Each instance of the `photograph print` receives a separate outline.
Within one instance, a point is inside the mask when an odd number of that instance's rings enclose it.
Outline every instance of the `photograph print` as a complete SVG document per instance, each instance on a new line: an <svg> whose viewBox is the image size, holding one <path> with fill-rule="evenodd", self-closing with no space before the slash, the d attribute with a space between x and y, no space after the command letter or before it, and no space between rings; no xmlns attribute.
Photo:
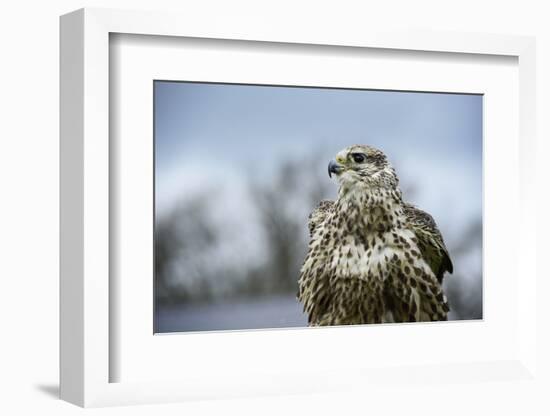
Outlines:
<svg viewBox="0 0 550 416"><path fill-rule="evenodd" d="M154 81L154 261L154 333L236 330L400 323L483 319L482 233L483 133L483 95L471 94L166 81Z"/></svg>

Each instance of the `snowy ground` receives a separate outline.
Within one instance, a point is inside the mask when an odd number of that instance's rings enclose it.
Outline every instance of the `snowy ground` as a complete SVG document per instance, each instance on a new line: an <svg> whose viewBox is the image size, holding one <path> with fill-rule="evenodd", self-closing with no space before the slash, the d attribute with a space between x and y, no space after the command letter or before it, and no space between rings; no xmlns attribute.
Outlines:
<svg viewBox="0 0 550 416"><path fill-rule="evenodd" d="M275 296L266 298L250 299L239 299L226 302L200 305L193 305L162 307L157 312L157 332L209 331L218 330L300 327L307 326L307 318L302 312L301 306L293 295Z"/></svg>
<svg viewBox="0 0 550 416"><path fill-rule="evenodd" d="M226 302L222 302L199 305L176 306L164 307L159 308L157 318L157 333L176 332L228 330L302 327L307 326L307 318L302 312L301 306L291 294L286 296L276 296L253 299L239 299ZM452 311L449 315L449 320L458 319Z"/></svg>

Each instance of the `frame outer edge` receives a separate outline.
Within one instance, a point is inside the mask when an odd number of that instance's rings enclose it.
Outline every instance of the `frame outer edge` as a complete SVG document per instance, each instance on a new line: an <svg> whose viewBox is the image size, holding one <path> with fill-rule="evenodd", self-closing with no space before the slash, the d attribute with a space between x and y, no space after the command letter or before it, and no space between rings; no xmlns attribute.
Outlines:
<svg viewBox="0 0 550 416"><path fill-rule="evenodd" d="M537 240L538 227L537 218L537 189L542 189L543 185L537 183L538 179L536 161L537 148L536 75L536 40L533 36L525 42L524 47L519 56L519 80L520 84L519 93L519 136L524 145L518 149L520 168L519 188L520 204L520 213L519 236L521 245L529 246ZM529 281L529 289L518 290L519 314L518 328L520 336L519 355L523 364L533 377L537 377L537 314L532 312L537 302L537 250L533 249L528 252L523 251L524 255L520 259L518 274L521 278Z"/></svg>
<svg viewBox="0 0 550 416"><path fill-rule="evenodd" d="M265 19L248 19L245 23L240 22L238 26L224 15L211 14L207 16L155 10L132 10L97 7L86 7L86 14L92 14L105 23L111 33L121 33L160 36L168 36L280 43L386 49L409 50L429 52L461 53L512 56L519 56L532 37L508 34L444 31L436 31L426 28L411 29L391 27L377 23L367 29L363 26L351 25L342 30L334 31L329 27L311 24L305 32L302 22L285 21L285 32L281 34L280 23ZM204 24L201 17L209 19L209 25Z"/></svg>
<svg viewBox="0 0 550 416"><path fill-rule="evenodd" d="M92 8L78 10L61 17L60 22L60 345L60 398L80 406L95 406L181 400L181 389L169 390L174 384L149 392L137 386L126 386L109 383L109 337L108 252L108 197L109 182L108 143L109 80L108 71L108 32L135 33L157 35L206 37L292 43L325 44L327 35L316 33L297 39L295 30L283 36L274 36L270 28L244 28L237 32L226 22L219 28L206 30L184 15L157 13L141 12ZM519 56L520 60L520 102L531 104L524 111L535 110L535 47L533 38L513 36L478 34L446 33L437 38L424 32L413 34L414 42L405 49L441 52L476 53ZM334 35L328 45L402 49L403 33L384 33L379 37L372 34L361 35L352 34ZM521 328L519 332L530 341L519 344L519 357L523 365L533 372L537 362L531 358L536 345L536 323L533 319L528 328ZM533 112L527 124L520 123L521 138L533 144L536 132L532 124L536 119ZM534 289L520 294L520 305L530 311L534 308ZM522 176L520 193L522 197L534 198L532 177L525 188L527 178ZM534 161L535 149L520 153L520 164L530 164ZM533 225L537 221L531 216L522 226ZM529 200L521 209L526 211L536 200ZM143 401L136 400L135 394L139 389ZM533 257L529 256L521 264L529 264ZM528 71L521 71L522 64L527 64ZM522 241L532 234L523 232ZM243 36L242 32L254 35Z"/></svg>
<svg viewBox="0 0 550 416"><path fill-rule="evenodd" d="M84 16L83 9L60 17L60 188L60 331L60 398L77 405L83 406L84 402L84 234L84 201L83 194L84 162Z"/></svg>
<svg viewBox="0 0 550 416"><path fill-rule="evenodd" d="M84 388L83 407L97 406L110 386L109 373L109 331L110 325L109 316L109 159L109 29L103 18L92 10L83 9L84 40L82 53L84 62L83 95L83 176L82 180L83 190L83 277L84 300L82 304L83 310L84 370Z"/></svg>

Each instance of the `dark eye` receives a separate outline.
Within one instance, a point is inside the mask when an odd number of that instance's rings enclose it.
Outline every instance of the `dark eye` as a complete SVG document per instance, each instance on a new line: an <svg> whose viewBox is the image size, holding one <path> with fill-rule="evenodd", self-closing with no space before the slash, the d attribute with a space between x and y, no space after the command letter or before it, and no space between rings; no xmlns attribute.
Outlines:
<svg viewBox="0 0 550 416"><path fill-rule="evenodd" d="M351 156L355 163L362 163L366 161L366 155L362 153L353 153Z"/></svg>

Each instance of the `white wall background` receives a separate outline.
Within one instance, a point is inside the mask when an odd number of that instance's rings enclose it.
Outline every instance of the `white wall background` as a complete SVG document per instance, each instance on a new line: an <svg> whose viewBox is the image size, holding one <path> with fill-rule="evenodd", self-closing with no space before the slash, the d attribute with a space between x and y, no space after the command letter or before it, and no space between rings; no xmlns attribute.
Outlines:
<svg viewBox="0 0 550 416"><path fill-rule="evenodd" d="M548 168L544 167L549 150L550 124L547 120L550 109L550 14L544 1L519 0L403 1L259 1L235 0L231 1L105 0L74 1L62 0L38 1L4 1L0 9L0 130L0 172L2 195L0 207L0 320L2 330L0 348L0 414L74 414L82 410L56 399L58 376L58 16L83 6L175 10L196 14L198 19L208 19L209 14L260 16L289 24L302 24L306 32L310 24L336 31L340 25L363 27L370 25L429 28L443 30L536 35L538 44L538 79L539 185L542 192L540 214L547 211L549 183ZM268 414L432 414L548 414L550 406L546 398L550 385L534 389L529 382L520 386L504 383L488 383L482 386L457 385L451 390L435 385L430 393L419 389L388 389L387 394L372 398L367 391L362 397L341 393L331 395L205 402L170 405L92 410L99 415L145 414ZM547 382L550 371L548 358L549 344L548 325L549 311L544 296L550 287L547 281L537 287L539 295L539 367ZM540 222L539 249L543 257L550 247L540 236L548 229L548 219ZM426 408L410 407L411 397L426 395Z"/></svg>

